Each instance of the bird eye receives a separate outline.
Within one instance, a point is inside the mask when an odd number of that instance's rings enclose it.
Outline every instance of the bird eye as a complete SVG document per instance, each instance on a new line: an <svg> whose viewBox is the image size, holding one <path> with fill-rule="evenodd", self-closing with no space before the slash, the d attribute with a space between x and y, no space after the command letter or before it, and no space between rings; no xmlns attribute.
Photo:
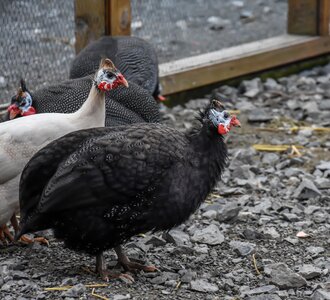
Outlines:
<svg viewBox="0 0 330 300"><path fill-rule="evenodd" d="M115 76L113 73L107 72L106 75L108 79L113 79Z"/></svg>
<svg viewBox="0 0 330 300"><path fill-rule="evenodd" d="M229 116L228 112L224 112L224 117L226 120Z"/></svg>

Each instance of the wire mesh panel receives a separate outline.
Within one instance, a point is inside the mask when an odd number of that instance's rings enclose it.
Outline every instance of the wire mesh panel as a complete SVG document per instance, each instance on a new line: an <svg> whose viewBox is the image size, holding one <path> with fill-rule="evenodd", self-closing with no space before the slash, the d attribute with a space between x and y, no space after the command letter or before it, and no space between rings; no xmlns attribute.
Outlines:
<svg viewBox="0 0 330 300"><path fill-rule="evenodd" d="M197 0L193 1L187 0L131 0L132 14L132 34L151 41L157 48L160 62L166 62L198 54L214 51L232 46L286 33L287 5L287 0Z"/></svg>
<svg viewBox="0 0 330 300"><path fill-rule="evenodd" d="M212 51L285 33L286 29L287 7L287 0L165 0L131 0L132 16L132 35L138 36L147 40L155 46L161 63ZM70 64L75 55L74 46L75 39L74 32L75 27L74 18L74 0L0 0L0 103L8 102L16 87L21 77L26 79L28 88L35 90L42 85L60 81L68 78Z"/></svg>
<svg viewBox="0 0 330 300"><path fill-rule="evenodd" d="M8 102L18 84L20 77L26 78L27 86L34 90L42 85L66 79L68 75L70 64L75 54L74 49L74 0L59 0L55 1L43 0L0 0L0 102Z"/></svg>

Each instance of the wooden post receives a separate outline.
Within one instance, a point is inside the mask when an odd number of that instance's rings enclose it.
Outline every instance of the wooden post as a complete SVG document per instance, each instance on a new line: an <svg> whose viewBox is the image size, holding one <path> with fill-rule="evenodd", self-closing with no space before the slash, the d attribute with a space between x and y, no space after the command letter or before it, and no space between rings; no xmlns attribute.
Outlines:
<svg viewBox="0 0 330 300"><path fill-rule="evenodd" d="M319 11L318 20L318 35L323 36L327 36L329 35L329 31L330 11L330 0L319 0L318 7L318 13Z"/></svg>
<svg viewBox="0 0 330 300"><path fill-rule="evenodd" d="M288 0L288 34L309 35L319 35L324 36L329 35L329 24L330 4L330 0Z"/></svg>
<svg viewBox="0 0 330 300"><path fill-rule="evenodd" d="M76 33L75 31L76 38L75 49L77 53L89 43L104 35L130 35L131 23L131 11L130 0L75 0L75 13Z"/></svg>
<svg viewBox="0 0 330 300"><path fill-rule="evenodd" d="M288 34L309 35L317 35L318 33L317 19L318 15L318 0L288 0Z"/></svg>
<svg viewBox="0 0 330 300"><path fill-rule="evenodd" d="M75 21L76 27L75 34L76 38L75 49L77 53L83 48L90 42L97 39L101 36L105 34L105 29L104 6L104 0L75 0Z"/></svg>
<svg viewBox="0 0 330 300"><path fill-rule="evenodd" d="M131 9L130 0L105 0L106 10L105 9L106 14L105 17L106 23L106 27L105 31L107 35L131 35Z"/></svg>

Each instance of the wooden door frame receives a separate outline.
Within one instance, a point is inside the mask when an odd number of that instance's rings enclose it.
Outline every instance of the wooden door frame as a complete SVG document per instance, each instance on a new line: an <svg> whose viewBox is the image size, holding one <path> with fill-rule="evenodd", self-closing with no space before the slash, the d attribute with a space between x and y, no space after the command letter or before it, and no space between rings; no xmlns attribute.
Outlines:
<svg viewBox="0 0 330 300"><path fill-rule="evenodd" d="M330 0L288 0L288 17L287 30L288 34L228 48L213 52L160 64L160 81L162 85L164 96L203 86L264 70L330 53L329 23L330 15ZM76 36L76 51L78 52L91 41L103 35L130 35L131 11L130 0L75 0Z"/></svg>

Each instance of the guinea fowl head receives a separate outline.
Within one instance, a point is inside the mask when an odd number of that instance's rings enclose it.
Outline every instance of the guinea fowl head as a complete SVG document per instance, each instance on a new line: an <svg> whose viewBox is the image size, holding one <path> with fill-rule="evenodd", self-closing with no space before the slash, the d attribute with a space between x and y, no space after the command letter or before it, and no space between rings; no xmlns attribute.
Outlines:
<svg viewBox="0 0 330 300"><path fill-rule="evenodd" d="M102 91L108 91L112 89L116 88L122 85L128 88L128 84L126 80L120 71L118 70L110 59L106 58L101 60L100 66L95 76L95 81L94 81L97 88Z"/></svg>
<svg viewBox="0 0 330 300"><path fill-rule="evenodd" d="M216 132L221 135L225 135L234 127L241 126L240 122L235 115L231 115L227 110L225 110L224 106L220 101L216 100L212 100L208 107L206 109L201 115L202 122L207 124L212 132Z"/></svg>
<svg viewBox="0 0 330 300"><path fill-rule="evenodd" d="M36 111L32 105L32 97L26 87L25 81L21 78L20 85L20 86L16 95L12 97L10 106L7 109L9 113L9 118L10 120L15 118L21 116L31 115L36 113Z"/></svg>

